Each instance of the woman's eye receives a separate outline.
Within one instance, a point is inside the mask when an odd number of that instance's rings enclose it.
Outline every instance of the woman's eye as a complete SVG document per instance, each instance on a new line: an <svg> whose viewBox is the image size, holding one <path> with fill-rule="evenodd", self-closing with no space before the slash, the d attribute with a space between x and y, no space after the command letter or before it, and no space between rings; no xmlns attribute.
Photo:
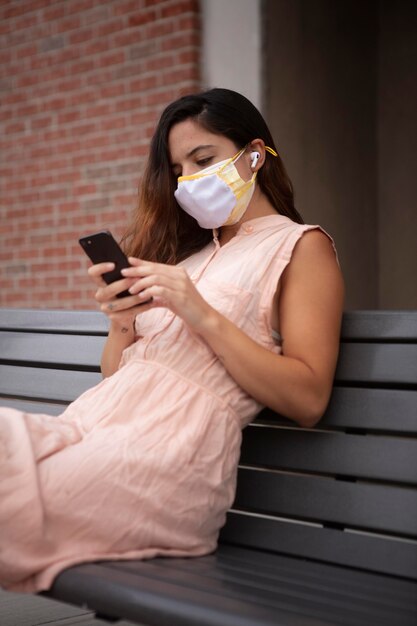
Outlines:
<svg viewBox="0 0 417 626"><path fill-rule="evenodd" d="M212 159L212 157L206 157L208 158L204 158L197 161L197 165L200 166L208 165Z"/></svg>

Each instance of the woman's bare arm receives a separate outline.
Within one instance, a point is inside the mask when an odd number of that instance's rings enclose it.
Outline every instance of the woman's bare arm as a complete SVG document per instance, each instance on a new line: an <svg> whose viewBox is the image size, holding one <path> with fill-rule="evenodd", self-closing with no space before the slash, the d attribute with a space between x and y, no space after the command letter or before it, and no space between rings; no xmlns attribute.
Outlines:
<svg viewBox="0 0 417 626"><path fill-rule="evenodd" d="M207 316L198 330L221 360L234 379L251 395L260 402L306 427L313 426L321 418L329 399L337 360L344 291L342 276L330 240L321 231L311 231L304 234L296 246L290 263L282 276L279 303L280 332L283 338L283 355L276 355L259 345L218 312Z"/></svg>

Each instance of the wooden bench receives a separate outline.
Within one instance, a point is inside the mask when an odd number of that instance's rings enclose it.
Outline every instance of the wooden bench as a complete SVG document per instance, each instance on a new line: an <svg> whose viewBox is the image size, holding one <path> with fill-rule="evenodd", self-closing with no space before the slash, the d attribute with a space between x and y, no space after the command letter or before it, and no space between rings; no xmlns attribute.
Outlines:
<svg viewBox="0 0 417 626"><path fill-rule="evenodd" d="M236 500L221 534L218 552L205 557L189 559L156 558L152 560L90 563L70 568L57 577L49 596L93 609L98 615L150 625L189 626L315 626L328 624L413 626L417 625L417 312L359 312L345 313L340 356L332 398L327 413L315 429L304 430L266 409L244 432ZM101 379L98 364L106 333L106 320L99 312L0 310L0 404L29 411L59 414L67 403Z"/></svg>

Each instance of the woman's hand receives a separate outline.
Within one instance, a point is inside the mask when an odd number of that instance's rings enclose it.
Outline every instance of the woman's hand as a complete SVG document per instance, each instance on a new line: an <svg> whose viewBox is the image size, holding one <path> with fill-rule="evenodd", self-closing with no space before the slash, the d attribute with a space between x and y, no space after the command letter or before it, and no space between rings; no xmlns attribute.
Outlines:
<svg viewBox="0 0 417 626"><path fill-rule="evenodd" d="M183 267L168 265L141 260L133 257L129 257L129 263L133 266L122 270L122 274L131 282L128 288L136 305L140 302L144 303L140 308L140 312L156 307L167 307L175 314L179 316L196 332L201 332L204 327L217 312L210 306L197 290Z"/></svg>
<svg viewBox="0 0 417 626"><path fill-rule="evenodd" d="M138 297L134 295L121 298L116 298L117 294L127 290L135 281L129 278L124 278L109 285L106 284L103 278L103 274L114 269L114 263L99 263L89 268L88 274L98 288L95 295L95 299L100 305L101 310L107 315L111 322L108 337L101 358L101 370L104 377L108 377L118 370L122 356L124 350L135 341L135 331L134 322L138 313L143 310L143 304L138 304Z"/></svg>
<svg viewBox="0 0 417 626"><path fill-rule="evenodd" d="M98 288L95 295L95 299L99 303L101 311L106 314L113 324L118 327L130 329L133 325L134 320L136 316L143 308L142 300L134 295L121 298L117 298L117 294L126 290L135 282L127 277L107 285L103 278L104 274L114 269L114 263L102 263L93 265L89 268L88 273Z"/></svg>

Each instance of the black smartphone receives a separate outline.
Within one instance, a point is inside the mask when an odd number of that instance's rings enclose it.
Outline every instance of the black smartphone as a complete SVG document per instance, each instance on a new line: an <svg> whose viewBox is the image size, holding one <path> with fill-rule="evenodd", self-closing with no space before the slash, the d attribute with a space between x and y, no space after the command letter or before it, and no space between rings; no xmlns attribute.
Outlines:
<svg viewBox="0 0 417 626"><path fill-rule="evenodd" d="M123 278L121 271L124 268L130 267L127 257L109 231L105 230L79 239L79 243L85 252L94 264L105 262L114 262L116 267L112 270L102 275L104 280L108 285ZM116 295L120 298L131 295L127 290Z"/></svg>

